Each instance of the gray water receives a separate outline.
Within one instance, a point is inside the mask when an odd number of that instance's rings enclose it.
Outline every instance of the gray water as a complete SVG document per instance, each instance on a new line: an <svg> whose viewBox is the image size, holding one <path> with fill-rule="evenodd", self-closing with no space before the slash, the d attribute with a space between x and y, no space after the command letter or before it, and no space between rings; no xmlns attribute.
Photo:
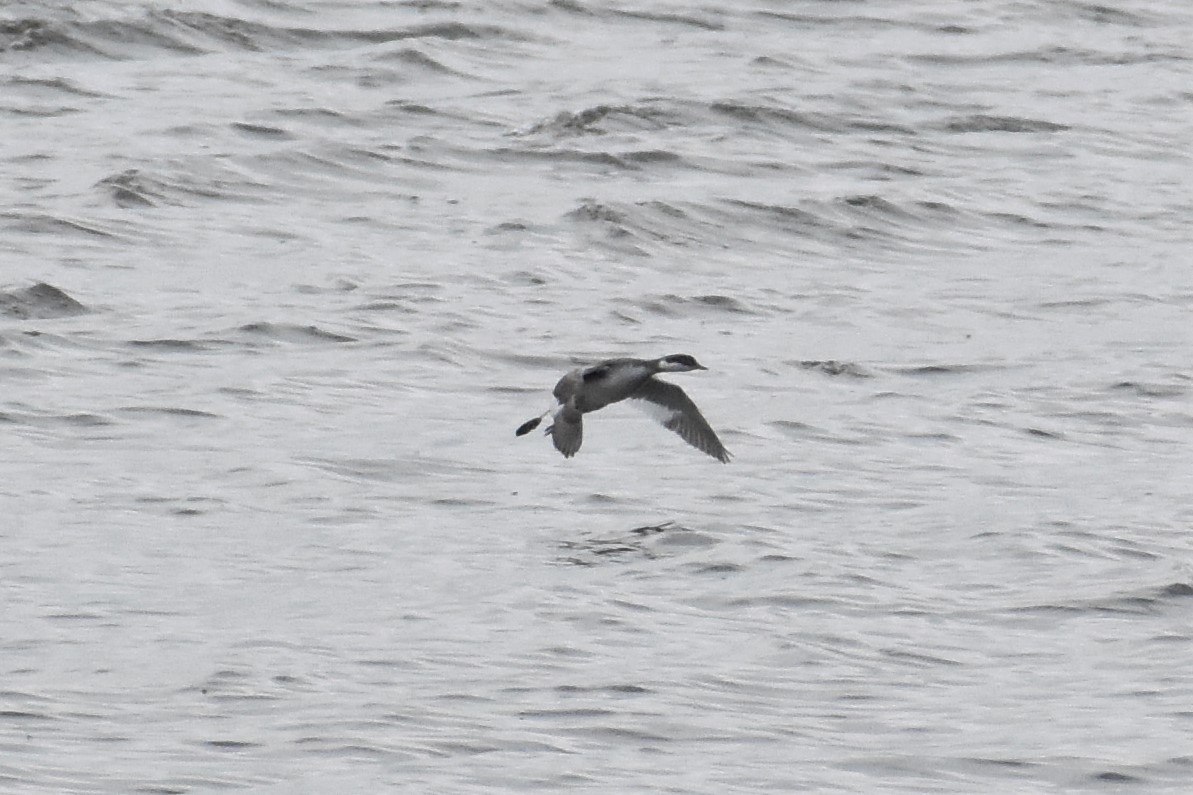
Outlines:
<svg viewBox="0 0 1193 795"><path fill-rule="evenodd" d="M1187 792L1193 777L1193 317L1193 6L1164 0L968 2L501 2L150 2L6 3L0 22L0 791L25 793L350 792ZM693 353L710 371L675 375L736 457L725 467L620 404L589 417L583 450L564 461L540 435L513 437L567 368L604 357Z"/></svg>

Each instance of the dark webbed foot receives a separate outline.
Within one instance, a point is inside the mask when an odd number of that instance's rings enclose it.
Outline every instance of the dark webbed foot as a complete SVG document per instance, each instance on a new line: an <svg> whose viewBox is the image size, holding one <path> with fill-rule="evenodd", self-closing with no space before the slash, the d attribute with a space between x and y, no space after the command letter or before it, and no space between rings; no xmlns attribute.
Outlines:
<svg viewBox="0 0 1193 795"><path fill-rule="evenodd" d="M536 428L541 422L543 418L541 417L537 417L523 423L516 431L516 436L523 436Z"/></svg>

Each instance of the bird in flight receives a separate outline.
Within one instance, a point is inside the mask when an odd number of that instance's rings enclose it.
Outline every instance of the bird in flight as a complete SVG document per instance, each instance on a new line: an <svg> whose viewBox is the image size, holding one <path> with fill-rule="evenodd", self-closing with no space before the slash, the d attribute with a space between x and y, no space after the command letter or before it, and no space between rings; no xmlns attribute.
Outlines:
<svg viewBox="0 0 1193 795"><path fill-rule="evenodd" d="M622 400L632 400L695 448L724 463L728 463L731 456L694 403L679 386L657 378L660 373L708 370L689 354L675 354L652 360L625 358L607 360L591 366L572 370L560 379L553 391L557 404L543 414L522 424L516 431L517 436L525 435L538 426L547 415L554 412L553 422L546 430L557 450L567 458L574 456L581 446L583 437L582 416Z"/></svg>

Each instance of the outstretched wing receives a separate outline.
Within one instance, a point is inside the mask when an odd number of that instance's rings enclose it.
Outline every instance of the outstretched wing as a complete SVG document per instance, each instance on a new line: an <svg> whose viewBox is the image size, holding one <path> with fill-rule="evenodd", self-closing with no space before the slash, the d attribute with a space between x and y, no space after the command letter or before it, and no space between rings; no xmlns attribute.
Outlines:
<svg viewBox="0 0 1193 795"><path fill-rule="evenodd" d="M693 402L679 386L652 377L648 379L629 397L637 402L668 429L676 433L689 444L723 463L728 463L731 456Z"/></svg>
<svg viewBox="0 0 1193 795"><path fill-rule="evenodd" d="M582 430L582 414L573 407L569 405L560 408L555 415L553 424L546 429L546 433L550 434L555 447L566 459L574 456L581 446L583 437Z"/></svg>

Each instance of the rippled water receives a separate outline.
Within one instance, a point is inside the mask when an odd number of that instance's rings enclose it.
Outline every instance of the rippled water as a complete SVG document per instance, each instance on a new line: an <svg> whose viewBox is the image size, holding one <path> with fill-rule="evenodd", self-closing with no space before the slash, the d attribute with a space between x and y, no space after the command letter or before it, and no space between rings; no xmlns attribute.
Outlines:
<svg viewBox="0 0 1193 795"><path fill-rule="evenodd" d="M1176 3L998 2L489 3L221 2L15 3L0 8L0 490L0 789L16 792L381 791L451 792L897 792L1184 791L1193 772L1192 338L1193 10ZM736 458L723 467L621 405L591 416L581 454L566 462L537 434L516 440L513 428L542 408L558 375L578 361L694 353L711 371L678 376Z"/></svg>

